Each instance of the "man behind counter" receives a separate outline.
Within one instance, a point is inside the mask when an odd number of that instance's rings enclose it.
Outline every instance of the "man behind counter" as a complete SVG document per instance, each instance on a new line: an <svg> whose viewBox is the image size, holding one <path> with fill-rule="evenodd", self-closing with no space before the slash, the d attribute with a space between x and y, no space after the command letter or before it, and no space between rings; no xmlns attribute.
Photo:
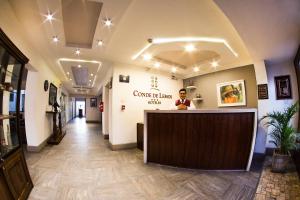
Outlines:
<svg viewBox="0 0 300 200"><path fill-rule="evenodd" d="M179 93L180 99L176 100L175 105L176 106L178 110L186 110L195 109L194 103L187 99L186 98L186 89L183 88L179 90Z"/></svg>

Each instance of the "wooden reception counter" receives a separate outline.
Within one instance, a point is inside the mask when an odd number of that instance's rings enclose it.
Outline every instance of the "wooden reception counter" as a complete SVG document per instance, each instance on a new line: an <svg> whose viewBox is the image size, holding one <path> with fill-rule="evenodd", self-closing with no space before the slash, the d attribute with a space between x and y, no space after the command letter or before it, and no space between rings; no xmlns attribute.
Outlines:
<svg viewBox="0 0 300 200"><path fill-rule="evenodd" d="M257 113L256 109L218 109L214 110L189 110L185 111L169 110L146 110L144 124L144 163L150 162L179 167L190 168L194 168L208 170L249 170L252 158L256 135L257 119Z"/></svg>

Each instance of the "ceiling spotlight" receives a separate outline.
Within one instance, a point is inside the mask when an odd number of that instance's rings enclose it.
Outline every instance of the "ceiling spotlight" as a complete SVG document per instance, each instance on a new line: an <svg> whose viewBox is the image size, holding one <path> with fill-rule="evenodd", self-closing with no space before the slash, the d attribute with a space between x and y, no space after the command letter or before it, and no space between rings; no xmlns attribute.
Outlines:
<svg viewBox="0 0 300 200"><path fill-rule="evenodd" d="M198 72L199 71L199 67L195 67L193 68L194 72Z"/></svg>
<svg viewBox="0 0 300 200"><path fill-rule="evenodd" d="M57 43L59 41L58 36L53 36L52 41L53 39L53 42Z"/></svg>
<svg viewBox="0 0 300 200"><path fill-rule="evenodd" d="M81 68L81 65L78 65L78 68Z"/></svg>
<svg viewBox="0 0 300 200"><path fill-rule="evenodd" d="M93 80L88 80L91 82Z"/></svg>
<svg viewBox="0 0 300 200"><path fill-rule="evenodd" d="M104 20L104 25L108 27L112 26L112 20L108 18Z"/></svg>
<svg viewBox="0 0 300 200"><path fill-rule="evenodd" d="M53 17L54 13L53 15L50 11L46 16L46 20L51 22L54 18Z"/></svg>
<svg viewBox="0 0 300 200"><path fill-rule="evenodd" d="M91 76L95 75L91 73Z"/></svg>
<svg viewBox="0 0 300 200"><path fill-rule="evenodd" d="M214 61L211 63L212 67L215 67L219 66L218 62L216 61Z"/></svg>
<svg viewBox="0 0 300 200"><path fill-rule="evenodd" d="M67 72L67 75L69 75L69 72Z"/></svg>
<svg viewBox="0 0 300 200"><path fill-rule="evenodd" d="M153 65L157 68L161 67L160 66L160 63L158 62L157 62Z"/></svg>
<svg viewBox="0 0 300 200"><path fill-rule="evenodd" d="M72 81L71 77L70 80L71 81Z"/></svg>
<svg viewBox="0 0 300 200"><path fill-rule="evenodd" d="M152 55L148 54L144 54L143 57L144 60L147 61L151 60L152 59Z"/></svg>
<svg viewBox="0 0 300 200"><path fill-rule="evenodd" d="M103 41L102 40L98 40L97 42L97 46L103 46Z"/></svg>
<svg viewBox="0 0 300 200"><path fill-rule="evenodd" d="M177 70L176 67L172 67L172 71L174 74Z"/></svg>
<svg viewBox="0 0 300 200"><path fill-rule="evenodd" d="M78 55L80 54L80 49L76 49L75 54Z"/></svg>
<svg viewBox="0 0 300 200"><path fill-rule="evenodd" d="M187 45L185 47L185 51L190 52L197 50L196 49L194 45L192 44Z"/></svg>

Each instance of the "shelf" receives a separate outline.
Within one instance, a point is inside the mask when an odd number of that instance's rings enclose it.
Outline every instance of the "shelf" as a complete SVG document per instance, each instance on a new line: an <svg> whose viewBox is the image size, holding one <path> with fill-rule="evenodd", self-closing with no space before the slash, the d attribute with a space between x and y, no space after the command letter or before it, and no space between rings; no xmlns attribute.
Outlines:
<svg viewBox="0 0 300 200"><path fill-rule="evenodd" d="M194 98L191 100L198 101L202 101L204 99L202 98Z"/></svg>
<svg viewBox="0 0 300 200"><path fill-rule="evenodd" d="M16 116L12 115L0 115L0 120L9 119L16 118Z"/></svg>
<svg viewBox="0 0 300 200"><path fill-rule="evenodd" d="M187 86L186 89L196 89L198 87L194 86Z"/></svg>

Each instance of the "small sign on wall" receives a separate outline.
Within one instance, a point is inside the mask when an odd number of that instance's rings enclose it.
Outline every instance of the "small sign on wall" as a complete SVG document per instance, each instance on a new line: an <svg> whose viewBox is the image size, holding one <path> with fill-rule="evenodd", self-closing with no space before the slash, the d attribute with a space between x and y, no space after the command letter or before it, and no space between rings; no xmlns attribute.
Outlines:
<svg viewBox="0 0 300 200"><path fill-rule="evenodd" d="M266 99L270 98L268 96L268 85L266 84L259 84L258 87L258 99Z"/></svg>
<svg viewBox="0 0 300 200"><path fill-rule="evenodd" d="M119 75L119 82L128 83L129 83L129 79L130 79L129 75L125 76L127 75Z"/></svg>

